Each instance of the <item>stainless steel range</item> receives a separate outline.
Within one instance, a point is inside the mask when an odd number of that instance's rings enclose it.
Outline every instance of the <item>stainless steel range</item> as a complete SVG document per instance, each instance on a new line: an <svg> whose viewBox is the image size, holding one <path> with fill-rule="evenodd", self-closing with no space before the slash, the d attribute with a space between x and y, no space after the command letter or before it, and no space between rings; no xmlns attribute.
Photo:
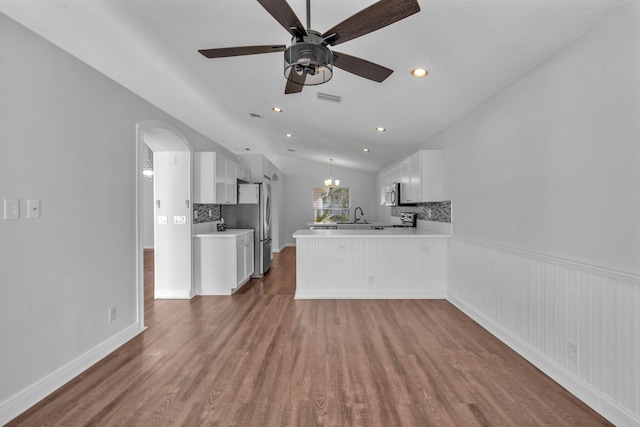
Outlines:
<svg viewBox="0 0 640 427"><path fill-rule="evenodd" d="M400 224L394 224L394 227L416 227L417 223L417 220L416 213L402 212L400 214Z"/></svg>

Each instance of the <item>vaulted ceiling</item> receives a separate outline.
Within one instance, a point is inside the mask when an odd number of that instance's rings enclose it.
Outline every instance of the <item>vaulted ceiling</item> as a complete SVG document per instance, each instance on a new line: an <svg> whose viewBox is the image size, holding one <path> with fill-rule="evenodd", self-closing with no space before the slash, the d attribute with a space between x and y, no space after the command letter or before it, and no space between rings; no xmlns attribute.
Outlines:
<svg viewBox="0 0 640 427"><path fill-rule="evenodd" d="M599 22L634 0L419 0L420 12L391 25L340 45L336 50L394 69L393 74L380 84L336 68L330 82L317 86L306 86L301 93L284 95L283 53L274 53L207 60L197 49L266 44L289 45L291 35L255 0L198 0L180 1L158 0L117 1L109 0L0 0L0 10L193 128L236 153L261 152L286 171L286 164L293 159L328 163L328 157L334 157L336 166L374 172L415 149L478 105L580 37ZM370 0L311 0L311 28L322 32L375 2ZM306 23L306 0L288 0L301 22ZM410 76L411 69L424 66L430 74L421 80ZM340 103L318 99L318 92L341 97ZM281 113L272 112L273 106L283 109ZM377 132L375 127L384 127L386 132Z"/></svg>

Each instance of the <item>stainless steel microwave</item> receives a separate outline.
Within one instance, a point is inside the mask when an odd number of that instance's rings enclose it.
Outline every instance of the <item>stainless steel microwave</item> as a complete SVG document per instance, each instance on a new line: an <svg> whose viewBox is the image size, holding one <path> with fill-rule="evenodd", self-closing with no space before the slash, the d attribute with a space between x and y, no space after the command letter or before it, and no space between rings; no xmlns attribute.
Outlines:
<svg viewBox="0 0 640 427"><path fill-rule="evenodd" d="M400 183L393 183L386 186L385 195L385 206L398 206L400 201Z"/></svg>

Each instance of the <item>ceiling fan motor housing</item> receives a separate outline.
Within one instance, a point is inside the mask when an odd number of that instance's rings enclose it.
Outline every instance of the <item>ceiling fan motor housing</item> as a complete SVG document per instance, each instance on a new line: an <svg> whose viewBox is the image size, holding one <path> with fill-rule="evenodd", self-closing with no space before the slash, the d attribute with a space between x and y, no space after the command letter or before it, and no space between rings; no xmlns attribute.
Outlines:
<svg viewBox="0 0 640 427"><path fill-rule="evenodd" d="M301 41L298 37L292 38L292 44L284 51L284 74L287 79L297 84L310 85L317 85L325 83L331 79L333 74L333 54L328 47L323 44L323 39L319 33L311 30L307 30L308 34L303 36Z"/></svg>

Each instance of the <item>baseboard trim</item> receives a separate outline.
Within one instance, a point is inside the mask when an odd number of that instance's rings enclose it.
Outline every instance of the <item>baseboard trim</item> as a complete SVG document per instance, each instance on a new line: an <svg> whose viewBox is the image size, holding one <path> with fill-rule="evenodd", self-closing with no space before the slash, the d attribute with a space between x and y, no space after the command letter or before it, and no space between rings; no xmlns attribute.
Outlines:
<svg viewBox="0 0 640 427"><path fill-rule="evenodd" d="M191 299L195 295L193 291L187 290L161 290L155 289L155 299Z"/></svg>
<svg viewBox="0 0 640 427"><path fill-rule="evenodd" d="M518 338L502 327L453 295L449 294L447 300L475 321L501 341L526 359L531 363L598 413L616 425L625 426L640 425L640 419L602 393L587 384L557 363Z"/></svg>
<svg viewBox="0 0 640 427"><path fill-rule="evenodd" d="M447 299L446 292L436 291L412 292L400 292L391 290L389 291L382 291L374 292L366 291L362 292L348 291L296 291L294 299Z"/></svg>
<svg viewBox="0 0 640 427"><path fill-rule="evenodd" d="M279 248L273 250L274 253L278 253L284 250L287 246L286 244L284 245L283 245Z"/></svg>
<svg viewBox="0 0 640 427"><path fill-rule="evenodd" d="M98 362L124 344L147 329L135 323L103 342L99 344L82 355L48 375L32 385L14 395L0 404L0 425L4 425L24 412Z"/></svg>

